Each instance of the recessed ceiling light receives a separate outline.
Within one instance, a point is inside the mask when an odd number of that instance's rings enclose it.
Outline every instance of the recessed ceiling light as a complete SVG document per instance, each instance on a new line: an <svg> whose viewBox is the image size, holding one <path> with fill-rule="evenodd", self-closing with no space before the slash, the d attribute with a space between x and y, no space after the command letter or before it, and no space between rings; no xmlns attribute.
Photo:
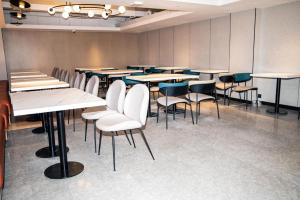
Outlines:
<svg viewBox="0 0 300 200"><path fill-rule="evenodd" d="M199 4L208 5L217 6L221 6L229 4L240 1L241 0L168 0L171 1L186 3Z"/></svg>

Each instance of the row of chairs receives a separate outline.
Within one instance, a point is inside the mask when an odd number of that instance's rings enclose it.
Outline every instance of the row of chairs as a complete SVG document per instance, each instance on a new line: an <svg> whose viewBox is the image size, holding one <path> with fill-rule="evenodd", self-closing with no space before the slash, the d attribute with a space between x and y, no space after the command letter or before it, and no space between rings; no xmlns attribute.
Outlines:
<svg viewBox="0 0 300 200"><path fill-rule="evenodd" d="M95 153L96 151L96 133L98 128L100 132L98 151L98 155L100 155L100 151L103 133L104 132L110 132L112 138L113 160L113 167L114 171L116 170L115 163L115 136L118 136L118 132L124 132L125 135L130 145L131 143L127 133L129 131L135 149L135 142L133 137L132 130L139 130L144 141L148 149L153 160L154 160L154 157L142 129L145 127L146 122L149 99L149 95L148 88L144 85L138 84L129 89L126 95L126 84L121 80L115 80L109 87L106 95L106 99L107 105L105 108L87 109L82 113L82 117L85 121L85 142L87 137L87 129L88 121L93 121L94 127L94 141Z"/></svg>

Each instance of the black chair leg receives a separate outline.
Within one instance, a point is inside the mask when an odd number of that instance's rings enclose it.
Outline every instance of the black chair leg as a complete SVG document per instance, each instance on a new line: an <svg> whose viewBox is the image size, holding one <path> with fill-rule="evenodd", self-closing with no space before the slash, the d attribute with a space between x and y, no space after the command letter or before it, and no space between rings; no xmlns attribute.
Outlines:
<svg viewBox="0 0 300 200"><path fill-rule="evenodd" d="M217 109L218 119L220 119L219 108L218 103L219 102L215 101Z"/></svg>
<svg viewBox="0 0 300 200"><path fill-rule="evenodd" d="M223 102L225 106L226 100L226 90L224 88L224 100L223 101L225 102Z"/></svg>
<svg viewBox="0 0 300 200"><path fill-rule="evenodd" d="M87 138L87 132L88 120L85 120L85 142Z"/></svg>
<svg viewBox="0 0 300 200"><path fill-rule="evenodd" d="M172 106L173 108L173 120L175 120L176 108L176 104Z"/></svg>
<svg viewBox="0 0 300 200"><path fill-rule="evenodd" d="M70 110L68 110L68 125L70 121Z"/></svg>
<svg viewBox="0 0 300 200"><path fill-rule="evenodd" d="M244 93L245 97L246 107L246 111L248 108L248 91Z"/></svg>
<svg viewBox="0 0 300 200"><path fill-rule="evenodd" d="M300 118L300 109L299 107L298 116L298 121Z"/></svg>
<svg viewBox="0 0 300 200"><path fill-rule="evenodd" d="M258 109L258 90L256 90L256 106Z"/></svg>
<svg viewBox="0 0 300 200"><path fill-rule="evenodd" d="M112 142L113 156L113 167L114 171L116 171L115 164L115 141L114 134L116 133L112 133Z"/></svg>
<svg viewBox="0 0 300 200"><path fill-rule="evenodd" d="M96 145L97 147L96 142L96 120L93 121L94 127L94 143L95 153L98 151L95 149L97 149Z"/></svg>
<svg viewBox="0 0 300 200"><path fill-rule="evenodd" d="M230 89L230 91L228 101L228 105L229 107L230 103L232 93L232 89Z"/></svg>
<svg viewBox="0 0 300 200"><path fill-rule="evenodd" d="M132 131L130 129L130 133L131 137L134 147L135 148L136 148L135 141L133 137Z"/></svg>
<svg viewBox="0 0 300 200"><path fill-rule="evenodd" d="M102 131L100 130L99 142L98 149L98 155L100 155L100 151L102 139Z"/></svg>
<svg viewBox="0 0 300 200"><path fill-rule="evenodd" d="M125 135L130 145L131 145L131 143L128 136L126 131L124 130Z"/></svg>
<svg viewBox="0 0 300 200"><path fill-rule="evenodd" d="M193 104L189 103L191 115L192 119L192 123L194 124L194 119L193 114L192 105Z"/></svg>
<svg viewBox="0 0 300 200"><path fill-rule="evenodd" d="M150 153L153 160L155 160L154 156L153 155L149 145L145 136L142 130L140 129L139 129L143 140L144 140L145 145L146 143L147 148Z"/></svg>
<svg viewBox="0 0 300 200"><path fill-rule="evenodd" d="M166 129L168 129L168 108L169 107L165 106L166 120Z"/></svg>
<svg viewBox="0 0 300 200"><path fill-rule="evenodd" d="M196 102L196 124L198 124L198 115L199 117L198 112L198 102Z"/></svg>

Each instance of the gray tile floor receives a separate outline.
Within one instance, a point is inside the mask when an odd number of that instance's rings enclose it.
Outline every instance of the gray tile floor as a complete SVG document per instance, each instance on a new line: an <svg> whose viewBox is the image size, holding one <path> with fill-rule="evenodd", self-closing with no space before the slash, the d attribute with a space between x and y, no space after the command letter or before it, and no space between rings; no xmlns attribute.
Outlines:
<svg viewBox="0 0 300 200"><path fill-rule="evenodd" d="M75 177L62 180L52 180L45 177L43 173L48 166L58 162L59 158L47 159L42 159L35 157L35 151L47 144L47 135L33 135L30 129L10 132L9 136L10 142L6 150L6 180L2 198L6 200L37 199L41 200L80 199L88 200L92 199L153 200L189 200L193 199L202 200L255 200L300 199L300 123L297 119L296 112L290 111L289 116L282 116L278 118L265 114L265 107L253 108L247 111L241 106L221 107L221 120L217 119L214 105L207 103L202 106L200 119L198 125L192 125L190 114L185 120L181 114L177 116L176 121L170 120L170 129L165 131L164 115L158 124L154 118L149 119L145 132L156 159L152 160L140 136L136 134L135 138L137 146L136 150L130 145L122 134L116 140L117 150L116 161L117 171L113 173L112 162L111 137L107 136L103 139L101 156L95 155L93 145L92 126L89 130L88 141L84 143L83 122L78 118L76 125L76 132L72 132L72 125L67 125L67 143L70 148L68 155L70 161L81 161L85 166L84 172Z"/></svg>

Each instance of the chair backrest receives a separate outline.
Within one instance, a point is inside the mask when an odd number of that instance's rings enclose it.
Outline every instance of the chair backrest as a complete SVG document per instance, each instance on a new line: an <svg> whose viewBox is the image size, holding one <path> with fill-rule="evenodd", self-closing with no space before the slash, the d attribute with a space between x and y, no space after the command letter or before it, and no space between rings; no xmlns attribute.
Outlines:
<svg viewBox="0 0 300 200"><path fill-rule="evenodd" d="M134 70L140 70L140 67L134 66L127 66L127 69Z"/></svg>
<svg viewBox="0 0 300 200"><path fill-rule="evenodd" d="M80 83L79 88L80 90L84 90L85 88L86 81L86 77L85 73L81 73L80 76Z"/></svg>
<svg viewBox="0 0 300 200"><path fill-rule="evenodd" d="M69 78L69 82L68 82L70 86L70 87L74 87L75 77L75 75L73 75Z"/></svg>
<svg viewBox="0 0 300 200"><path fill-rule="evenodd" d="M131 89L130 88L126 96L124 104L124 115L141 123L141 125L145 125L147 116L147 113L149 101L149 91L147 87L143 84L136 84L138 85L134 85Z"/></svg>
<svg viewBox="0 0 300 200"><path fill-rule="evenodd" d="M106 96L107 107L113 110L115 110L119 112L119 113L123 113L124 103L125 96L126 92L126 87L125 83L121 80L115 80L109 87Z"/></svg>
<svg viewBox="0 0 300 200"><path fill-rule="evenodd" d="M68 82L69 82L69 78L70 74L69 71L66 71L64 79L61 81Z"/></svg>
<svg viewBox="0 0 300 200"><path fill-rule="evenodd" d="M188 83L186 82L183 82L179 83L159 83L159 90L163 95L168 96L179 96L186 95L188 92Z"/></svg>
<svg viewBox="0 0 300 200"><path fill-rule="evenodd" d="M58 67L57 69L54 76L55 78L59 79L59 78L61 71Z"/></svg>
<svg viewBox="0 0 300 200"><path fill-rule="evenodd" d="M233 74L227 73L223 73L225 74L219 74L219 80L224 83L232 83L234 81Z"/></svg>
<svg viewBox="0 0 300 200"><path fill-rule="evenodd" d="M77 72L76 71L75 76L73 87L76 88L78 88L78 90L80 86L81 76L79 72Z"/></svg>
<svg viewBox="0 0 300 200"><path fill-rule="evenodd" d="M96 76L92 76L87 83L85 90L85 92L89 93L95 96L98 96L99 84L99 78Z"/></svg>
<svg viewBox="0 0 300 200"><path fill-rule="evenodd" d="M55 77L56 72L58 69L59 68L54 67L51 73L51 76L54 77Z"/></svg>
<svg viewBox="0 0 300 200"><path fill-rule="evenodd" d="M209 80L207 81L191 81L189 82L190 90L193 93L201 93L206 94L213 95L214 91L215 93L215 89L216 81L214 80Z"/></svg>
<svg viewBox="0 0 300 200"><path fill-rule="evenodd" d="M158 73L162 73L165 71L163 70L157 69L154 67L150 67L150 68L145 70L147 73L152 74Z"/></svg>
<svg viewBox="0 0 300 200"><path fill-rule="evenodd" d="M200 75L200 73L198 72L194 72L189 69L186 69L182 71L183 74L192 75Z"/></svg>
<svg viewBox="0 0 300 200"><path fill-rule="evenodd" d="M241 83L246 82L251 80L253 78L249 75L252 73L237 73L233 75L234 79L234 82L237 83Z"/></svg>
<svg viewBox="0 0 300 200"><path fill-rule="evenodd" d="M67 72L66 70L61 70L59 78L60 81L63 81Z"/></svg>

